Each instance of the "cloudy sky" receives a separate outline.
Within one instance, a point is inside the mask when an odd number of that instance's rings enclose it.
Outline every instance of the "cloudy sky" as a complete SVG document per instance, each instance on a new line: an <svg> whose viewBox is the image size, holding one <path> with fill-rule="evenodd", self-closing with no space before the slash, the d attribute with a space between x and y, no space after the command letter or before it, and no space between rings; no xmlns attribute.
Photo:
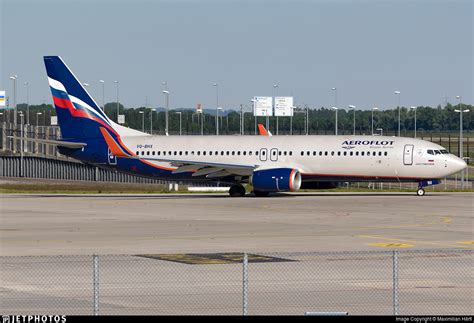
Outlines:
<svg viewBox="0 0 474 323"><path fill-rule="evenodd" d="M446 101L456 103L455 95L461 95L466 103L473 103L473 29L474 6L472 0L424 0L414 1L400 0L384 1L380 0L236 1L225 0L123 1L100 0L52 1L0 0L1 21L0 88L12 92L11 74L18 74L18 102L24 102L26 95L24 81L29 82L30 103L51 102L42 59L43 55L60 55L82 81L90 84L90 91L98 102L102 101L101 79L105 80L105 101L115 101L116 91L114 80L120 81L120 101L129 107L141 106L148 102L149 106L164 106L162 81L166 81L170 92L170 107L192 107L201 102L206 107L216 107L216 88L211 85L218 82L219 106L234 108L247 103L254 96L293 95L297 103L306 103L313 107L332 106L336 103L333 88L337 87L337 106L342 107L352 104L364 110L374 106L389 108L399 103L394 90L401 91L400 100L402 105L438 105ZM273 84L279 85L274 92Z"/></svg>

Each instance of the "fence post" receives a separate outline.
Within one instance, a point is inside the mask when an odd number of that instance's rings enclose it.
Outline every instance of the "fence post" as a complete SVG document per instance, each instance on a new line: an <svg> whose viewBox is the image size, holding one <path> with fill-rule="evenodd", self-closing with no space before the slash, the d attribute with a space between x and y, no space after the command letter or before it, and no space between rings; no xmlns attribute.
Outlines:
<svg viewBox="0 0 474 323"><path fill-rule="evenodd" d="M399 315L399 297L398 278L398 252L397 250L393 250L393 300L393 315Z"/></svg>
<svg viewBox="0 0 474 323"><path fill-rule="evenodd" d="M247 316L248 314L248 257L247 253L244 253L243 258L243 316Z"/></svg>
<svg viewBox="0 0 474 323"><path fill-rule="evenodd" d="M94 311L94 315L99 315L99 264L98 255L93 254L93 281Z"/></svg>

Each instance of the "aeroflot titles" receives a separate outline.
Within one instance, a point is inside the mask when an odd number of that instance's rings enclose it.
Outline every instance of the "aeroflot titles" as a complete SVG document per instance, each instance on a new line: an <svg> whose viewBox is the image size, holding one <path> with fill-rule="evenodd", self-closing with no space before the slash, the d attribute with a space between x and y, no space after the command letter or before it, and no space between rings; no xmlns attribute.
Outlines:
<svg viewBox="0 0 474 323"><path fill-rule="evenodd" d="M370 140L347 140L343 142L342 145L380 145L384 146L389 145L393 145L394 141L388 141Z"/></svg>

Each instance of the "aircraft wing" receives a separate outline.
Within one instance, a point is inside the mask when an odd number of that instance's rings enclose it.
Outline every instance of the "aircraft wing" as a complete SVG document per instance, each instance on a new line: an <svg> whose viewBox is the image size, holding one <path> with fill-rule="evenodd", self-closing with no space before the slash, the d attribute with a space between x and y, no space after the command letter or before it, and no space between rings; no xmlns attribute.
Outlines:
<svg viewBox="0 0 474 323"><path fill-rule="evenodd" d="M172 166L179 167L172 172L175 174L185 172L194 172L192 176L197 177L203 176L209 178L217 178L231 175L244 176L249 176L259 166L248 164L239 164L217 163L197 161L193 161L174 159L140 157L136 156L141 160L165 162L170 163Z"/></svg>
<svg viewBox="0 0 474 323"><path fill-rule="evenodd" d="M76 149L82 148L88 145L85 143L71 142L65 141L51 140L43 139L20 137L10 136L6 136L9 138L39 143L43 144L47 144L54 145L67 148Z"/></svg>

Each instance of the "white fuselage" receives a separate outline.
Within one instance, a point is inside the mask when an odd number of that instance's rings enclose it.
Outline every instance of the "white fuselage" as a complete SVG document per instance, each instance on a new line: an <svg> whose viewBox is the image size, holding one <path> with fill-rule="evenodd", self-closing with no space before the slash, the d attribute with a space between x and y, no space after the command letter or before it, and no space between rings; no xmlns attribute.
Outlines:
<svg viewBox="0 0 474 323"><path fill-rule="evenodd" d="M466 168L466 163L459 158L446 152L443 147L433 143L413 138L378 136L151 136L122 137L124 144L141 158L180 160L199 162L255 165L255 170L280 167L298 169L304 178L318 178L322 180L375 180L379 179L399 181L442 178ZM154 165L174 169L173 163L150 160ZM250 172L241 176L251 175Z"/></svg>

